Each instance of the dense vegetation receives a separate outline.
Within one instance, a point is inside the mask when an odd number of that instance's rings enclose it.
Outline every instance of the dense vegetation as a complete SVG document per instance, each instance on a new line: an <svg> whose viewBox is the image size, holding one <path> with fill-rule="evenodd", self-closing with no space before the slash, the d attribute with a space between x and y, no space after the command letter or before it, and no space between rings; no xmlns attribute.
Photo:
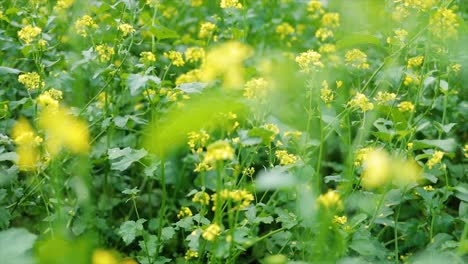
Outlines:
<svg viewBox="0 0 468 264"><path fill-rule="evenodd" d="M177 263L468 263L468 186L465 167L468 157L467 123L468 103L467 1L461 0L255 0L88 0L1 0L0 15L0 262L8 264L45 263L92 264Z"/></svg>

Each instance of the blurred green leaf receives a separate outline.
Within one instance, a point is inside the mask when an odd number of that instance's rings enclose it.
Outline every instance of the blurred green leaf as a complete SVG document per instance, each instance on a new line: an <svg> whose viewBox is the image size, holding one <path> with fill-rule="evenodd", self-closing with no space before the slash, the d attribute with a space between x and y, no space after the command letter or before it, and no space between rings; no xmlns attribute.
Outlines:
<svg viewBox="0 0 468 264"><path fill-rule="evenodd" d="M166 117L158 122L151 124L148 128L144 142L148 149L161 155L165 155L169 152L175 149L186 142L187 138L187 133L191 131L197 131L203 128L216 128L225 121L219 117L219 113L226 113L231 112L238 113L244 110L244 105L243 105L231 97L218 94L205 94L201 97L193 98L186 102L182 108L174 107L165 115Z"/></svg>
<svg viewBox="0 0 468 264"><path fill-rule="evenodd" d="M455 139L451 138L450 139L432 140L417 140L413 141L414 145L413 144L413 149L417 150L420 149L435 148L433 147L438 148L446 152L453 152L455 149L457 145Z"/></svg>
<svg viewBox="0 0 468 264"><path fill-rule="evenodd" d="M32 256L32 248L37 236L22 228L12 228L0 232L0 259L3 261L8 261L8 264L30 264L34 263Z"/></svg>
<svg viewBox="0 0 468 264"><path fill-rule="evenodd" d="M156 76L146 75L134 74L130 74L127 78L127 84L130 90L130 94L133 96L137 95L140 91L142 89L145 87L148 81L151 81L157 84L161 83L161 82L160 78Z"/></svg>

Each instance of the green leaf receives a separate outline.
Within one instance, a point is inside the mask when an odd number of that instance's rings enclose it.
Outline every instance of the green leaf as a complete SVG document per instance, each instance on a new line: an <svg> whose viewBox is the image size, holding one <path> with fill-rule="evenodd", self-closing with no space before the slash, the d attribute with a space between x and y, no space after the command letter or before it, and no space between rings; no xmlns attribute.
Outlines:
<svg viewBox="0 0 468 264"><path fill-rule="evenodd" d="M10 264L30 264L34 263L32 256L32 248L37 236L22 228L12 228L7 230L0 232L0 259L6 261Z"/></svg>
<svg viewBox="0 0 468 264"><path fill-rule="evenodd" d="M413 144L413 149L417 150L420 149L435 148L433 147L438 148L446 152L453 152L455 149L457 145L455 139L451 138L450 139L436 140L417 140L413 141L414 145Z"/></svg>
<svg viewBox="0 0 468 264"><path fill-rule="evenodd" d="M175 38L179 38L179 35L174 31L168 28L161 25L154 25L149 28L149 30L156 38L160 40L165 39Z"/></svg>
<svg viewBox="0 0 468 264"><path fill-rule="evenodd" d="M183 92L188 94L201 93L204 89L206 86L206 84L199 82L193 82L191 83L183 83L179 85L174 89L177 89L183 91Z"/></svg>
<svg viewBox="0 0 468 264"><path fill-rule="evenodd" d="M143 149L135 150L128 147L123 149L117 148L109 149L108 152L109 160L112 160L111 167L114 170L125 171L131 164L141 159L147 155L147 151Z"/></svg>
<svg viewBox="0 0 468 264"><path fill-rule="evenodd" d="M224 120L219 117L219 113L235 112L239 114L245 107L231 97L214 94L204 94L200 97L195 97L185 103L184 107L174 107L166 114L166 118L150 125L146 133L145 144L149 150L153 151L160 155L165 155L186 142L187 138L187 133L191 131L197 131L205 127L213 128L221 125Z"/></svg>
<svg viewBox="0 0 468 264"><path fill-rule="evenodd" d="M135 74L130 74L127 78L127 84L130 90L130 94L133 96L137 95L140 91L141 89L145 87L148 81L151 81L157 84L161 83L161 79L156 76L145 75Z"/></svg>
<svg viewBox="0 0 468 264"><path fill-rule="evenodd" d="M15 152L9 152L5 153L1 153L0 156L0 161L15 161L17 160L17 156Z"/></svg>
<svg viewBox="0 0 468 264"><path fill-rule="evenodd" d="M170 240L175 234L175 231L173 227L165 227L162 229L161 238L164 241Z"/></svg>
<svg viewBox="0 0 468 264"><path fill-rule="evenodd" d="M281 223L283 228L290 229L298 224L297 216L293 213L280 208L276 208L275 211L276 214L278 214L278 217L276 218L276 222Z"/></svg>
<svg viewBox="0 0 468 264"><path fill-rule="evenodd" d="M143 219L140 219L136 221L138 222L132 221L127 221L122 224L119 229L118 233L122 238L124 242L128 245L134 241L137 236L141 235L141 233L144 229L142 224L147 220Z"/></svg>
<svg viewBox="0 0 468 264"><path fill-rule="evenodd" d="M22 72L21 70L16 69L8 67L0 66L0 75L7 74L18 74Z"/></svg>

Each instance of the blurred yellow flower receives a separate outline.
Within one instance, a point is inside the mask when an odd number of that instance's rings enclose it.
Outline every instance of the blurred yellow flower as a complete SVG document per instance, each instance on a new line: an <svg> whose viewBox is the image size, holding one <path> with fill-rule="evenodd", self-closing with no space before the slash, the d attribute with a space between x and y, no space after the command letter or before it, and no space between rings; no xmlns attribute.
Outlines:
<svg viewBox="0 0 468 264"><path fill-rule="evenodd" d="M318 198L318 200L319 204L320 204L326 208L331 209L342 210L343 208L343 203L338 192L331 190L330 190L325 194L321 194Z"/></svg>
<svg viewBox="0 0 468 264"><path fill-rule="evenodd" d="M45 82L42 81L40 75L36 72L25 72L27 73L23 73L18 76L18 81L24 85L25 85L26 89L29 90L33 90L42 88L45 86Z"/></svg>
<svg viewBox="0 0 468 264"><path fill-rule="evenodd" d="M436 11L430 18L429 23L429 31L436 37L442 39L448 39L457 37L458 33L458 28L460 25L459 21L459 17L451 9L445 8L441 8Z"/></svg>
<svg viewBox="0 0 468 264"><path fill-rule="evenodd" d="M199 256L198 252L196 251L194 251L190 249L186 251L184 258L187 260L193 259L194 258L198 258Z"/></svg>
<svg viewBox="0 0 468 264"><path fill-rule="evenodd" d="M192 199L193 202L196 203L200 203L202 205L208 205L210 201L210 197L208 193L201 191L196 193L195 194Z"/></svg>
<svg viewBox="0 0 468 264"><path fill-rule="evenodd" d="M241 88L244 81L244 69L243 64L244 60L251 56L252 52L251 48L239 42L230 41L232 42L227 42L216 47L209 51L207 55L206 60L201 67L202 73L202 77L204 81L212 81L219 77L223 77L223 86L226 88Z"/></svg>
<svg viewBox="0 0 468 264"><path fill-rule="evenodd" d="M116 256L110 251L102 249L95 249L92 256L92 264L119 264L119 262Z"/></svg>
<svg viewBox="0 0 468 264"><path fill-rule="evenodd" d="M255 78L246 82L245 86L244 84L244 89L243 96L249 99L254 100L260 100L265 99L267 95L268 83L264 78Z"/></svg>
<svg viewBox="0 0 468 264"><path fill-rule="evenodd" d="M379 149L375 149L368 153L364 161L363 166L363 171L361 177L361 183L364 188L369 189L373 189L381 186L388 182L390 176L391 160L388 154L384 151Z"/></svg>
<svg viewBox="0 0 468 264"><path fill-rule="evenodd" d="M407 67L410 68L416 68L422 65L424 58L425 57L421 55L419 56L413 57L409 59L408 58Z"/></svg>
<svg viewBox="0 0 468 264"><path fill-rule="evenodd" d="M18 157L16 162L20 170L27 171L34 170L38 165L40 159L39 144L43 141L41 137L37 136L35 132L29 122L24 118L20 118L13 127L11 136L13 140L17 147L16 152Z"/></svg>
<svg viewBox="0 0 468 264"><path fill-rule="evenodd" d="M282 23L276 27L275 31L278 35L279 34L281 39L285 39L287 35L293 34L295 31L295 29L288 23L286 22L284 22Z"/></svg>
<svg viewBox="0 0 468 264"><path fill-rule="evenodd" d="M216 25L210 22L205 22L201 24L200 29L198 36L198 37L202 39L206 38L210 38L211 37L213 33L216 28Z"/></svg>
<svg viewBox="0 0 468 264"><path fill-rule="evenodd" d="M68 110L60 106L58 109L52 109L46 108L42 110L39 116L39 126L47 135L45 144L48 152L52 157L58 154L60 150L64 147L75 153L87 153L89 149L89 136L88 127L86 123L77 119L70 114Z"/></svg>

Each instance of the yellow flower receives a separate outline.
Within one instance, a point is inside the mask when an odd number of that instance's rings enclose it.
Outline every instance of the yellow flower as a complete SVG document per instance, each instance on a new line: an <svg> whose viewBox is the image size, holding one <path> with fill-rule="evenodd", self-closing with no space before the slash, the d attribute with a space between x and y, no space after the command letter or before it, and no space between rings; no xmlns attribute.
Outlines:
<svg viewBox="0 0 468 264"><path fill-rule="evenodd" d="M193 259L194 258L198 258L199 256L198 252L196 251L192 251L194 250L189 249L185 254L184 258L187 260Z"/></svg>
<svg viewBox="0 0 468 264"><path fill-rule="evenodd" d="M15 124L12 131L12 138L15 143L17 147L16 151L18 158L16 162L20 170L27 171L34 170L38 165L40 158L40 154L38 146L42 141L41 137L37 136L30 124L25 118L20 118Z"/></svg>
<svg viewBox="0 0 468 264"><path fill-rule="evenodd" d="M461 64L455 63L457 64L454 64L450 65L450 69L454 72L457 73L461 71L461 66L462 68Z"/></svg>
<svg viewBox="0 0 468 264"><path fill-rule="evenodd" d="M212 164L216 162L216 161L229 160L234 158L234 151L227 141L220 141L222 140L214 142L207 147L207 152L204 158L204 162Z"/></svg>
<svg viewBox="0 0 468 264"><path fill-rule="evenodd" d="M321 1L317 0L310 0L307 6L307 10L310 14L311 13L312 18L317 18L317 17L325 12L322 8L322 6Z"/></svg>
<svg viewBox="0 0 468 264"><path fill-rule="evenodd" d="M87 153L89 149L89 138L88 125L84 122L79 120L71 115L67 109L59 107L58 109L52 109L46 108L42 110L39 116L39 127L44 130L47 136L46 141L46 148L50 155L54 156L64 147L75 153Z"/></svg>
<svg viewBox="0 0 468 264"><path fill-rule="evenodd" d="M327 28L321 27L323 28L320 28L316 31L315 36L316 37L322 41L324 41L329 38L332 38L334 35L333 31Z"/></svg>
<svg viewBox="0 0 468 264"><path fill-rule="evenodd" d="M244 89L243 96L251 100L264 99L267 95L268 82L263 78L255 78L250 80L244 85Z"/></svg>
<svg viewBox="0 0 468 264"><path fill-rule="evenodd" d="M189 207L182 207L177 215L178 220L179 219L187 217L191 217L193 215L192 212Z"/></svg>
<svg viewBox="0 0 468 264"><path fill-rule="evenodd" d="M362 148L357 151L355 156L355 160L354 162L355 166L361 166L362 164L367 158L369 154L370 153L374 151L373 148L369 147L370 148Z"/></svg>
<svg viewBox="0 0 468 264"><path fill-rule="evenodd" d="M235 88L241 88L244 81L244 72L243 61L252 55L252 50L250 47L238 42L230 41L232 42L227 42L216 47L209 51L207 55L206 60L201 67L203 80L207 82L212 81L219 77L223 77L223 86L230 89Z"/></svg>
<svg viewBox="0 0 468 264"><path fill-rule="evenodd" d="M227 8L234 8L238 9L243 7L239 0L221 0L220 5L220 7L224 9Z"/></svg>
<svg viewBox="0 0 468 264"><path fill-rule="evenodd" d="M333 223L337 223L343 225L347 223L347 217L345 216L340 216L342 217L335 215L333 219Z"/></svg>
<svg viewBox="0 0 468 264"><path fill-rule="evenodd" d="M131 25L127 23L123 23L118 26L118 30L122 32L122 34L124 37L131 33L134 33L135 31L135 30L132 25Z"/></svg>
<svg viewBox="0 0 468 264"><path fill-rule="evenodd" d="M435 165L441 162L445 153L442 151L435 151L432 155L432 157L427 161L427 165L429 169L432 169L434 165Z"/></svg>
<svg viewBox="0 0 468 264"><path fill-rule="evenodd" d="M321 96L320 96L322 100L325 104L329 104L330 103L334 100L334 95L332 90L330 89L329 88L328 83L325 79L322 83L322 87L320 91L321 91Z"/></svg>
<svg viewBox="0 0 468 264"><path fill-rule="evenodd" d="M441 8L436 11L431 17L429 21L429 31L436 37L442 39L448 39L457 37L458 33L458 28L460 25L458 16L450 9L445 8Z"/></svg>
<svg viewBox="0 0 468 264"><path fill-rule="evenodd" d="M170 52L165 52L164 55L167 58L171 61L171 63L177 67L184 66L185 62L183 59L182 55L180 52L176 51L168 51Z"/></svg>
<svg viewBox="0 0 468 264"><path fill-rule="evenodd" d="M352 67L359 69L367 69L369 68L369 64L367 62L367 55L363 52L358 49L352 49L345 54L345 58L346 64Z"/></svg>
<svg viewBox="0 0 468 264"><path fill-rule="evenodd" d="M322 26L329 28L336 28L340 26L340 15L337 13L327 13L323 15L321 20Z"/></svg>
<svg viewBox="0 0 468 264"><path fill-rule="evenodd" d="M336 50L336 46L333 44L326 43L328 44L324 44L319 47L319 53L334 53Z"/></svg>
<svg viewBox="0 0 468 264"><path fill-rule="evenodd" d="M92 256L92 264L118 264L119 262L115 255L110 251L101 249L95 249Z"/></svg>
<svg viewBox="0 0 468 264"><path fill-rule="evenodd" d="M275 31L279 34L281 39L285 39L286 36L294 33L295 31L293 27L288 23L287 22L283 22L283 23L277 26Z"/></svg>
<svg viewBox="0 0 468 264"><path fill-rule="evenodd" d="M331 190L329 190L326 194L322 194L318 197L318 201L320 204L326 208L331 209L342 210L343 208L343 203L338 192Z"/></svg>
<svg viewBox="0 0 468 264"><path fill-rule="evenodd" d="M406 86L408 86L414 83L417 85L419 85L420 81L419 77L411 75L406 75L404 80L403 83Z"/></svg>
<svg viewBox="0 0 468 264"><path fill-rule="evenodd" d="M203 4L203 0L190 0L190 3L192 7L197 7L202 5Z"/></svg>
<svg viewBox="0 0 468 264"><path fill-rule="evenodd" d="M26 89L31 90L39 89L44 87L45 86L45 82L41 81L41 79L40 75L36 72L25 72L27 73L20 74L18 77L18 81L24 85L25 85Z"/></svg>
<svg viewBox="0 0 468 264"><path fill-rule="evenodd" d="M58 109L59 105L59 104L58 100L54 99L49 93L45 92L43 93L37 97L36 101L38 105L44 107L48 107L52 109Z"/></svg>
<svg viewBox="0 0 468 264"><path fill-rule="evenodd" d="M85 37L88 35L88 31L92 29L96 29L99 27L89 15L85 15L79 19L75 22L75 29L79 35Z"/></svg>
<svg viewBox="0 0 468 264"><path fill-rule="evenodd" d="M388 103L397 99L396 94L394 93L383 92L379 91L374 99L375 99L378 105L384 105Z"/></svg>
<svg viewBox="0 0 468 264"><path fill-rule="evenodd" d="M201 24L200 29L198 36L198 37L202 39L206 38L210 38L211 37L213 33L216 28L216 25L210 22L205 22Z"/></svg>
<svg viewBox="0 0 468 264"><path fill-rule="evenodd" d="M191 48L187 48L184 54L187 62L194 62L203 61L205 58L205 51L203 48L197 47L189 47Z"/></svg>
<svg viewBox="0 0 468 264"><path fill-rule="evenodd" d="M317 52L313 50L309 50L300 54L295 59L295 60L299 65L301 72L308 73L312 71L316 70L319 68L323 68L324 66L322 62L320 61L321 57L321 55Z"/></svg>
<svg viewBox="0 0 468 264"><path fill-rule="evenodd" d="M111 58L115 53L114 48L110 46L106 45L100 45L96 46L96 52L98 53L100 62L104 62L109 61Z"/></svg>
<svg viewBox="0 0 468 264"><path fill-rule="evenodd" d="M59 0L54 7L54 10L60 11L66 9L67 9L76 1L74 0Z"/></svg>
<svg viewBox="0 0 468 264"><path fill-rule="evenodd" d="M187 83L200 82L202 79L201 75L202 73L200 69L195 69L193 70L187 72L187 73L179 75L176 80L175 83L177 85L184 84L182 83Z"/></svg>
<svg viewBox="0 0 468 264"><path fill-rule="evenodd" d="M405 43L407 39L408 33L406 30L402 29L397 29L392 32L394 32L394 36L392 37L388 37L387 39L387 43L389 44L396 45L400 45L405 44Z"/></svg>
<svg viewBox="0 0 468 264"><path fill-rule="evenodd" d="M206 145L206 144L210 137L208 133L206 131L202 130L198 132L193 131L188 133L188 144L190 148L193 153L201 153Z"/></svg>
<svg viewBox="0 0 468 264"><path fill-rule="evenodd" d="M217 224L212 224L209 226L203 231L202 236L205 240L212 241L216 239L219 235L221 231L221 227Z"/></svg>
<svg viewBox="0 0 468 264"><path fill-rule="evenodd" d="M201 191L196 193L192 199L193 202L196 203L200 203L202 205L208 205L210 201L210 197L208 193Z"/></svg>
<svg viewBox="0 0 468 264"><path fill-rule="evenodd" d="M410 68L416 68L422 65L424 58L425 57L421 55L419 56L413 57L409 59L408 60L407 67Z"/></svg>
<svg viewBox="0 0 468 264"><path fill-rule="evenodd" d="M151 63L156 61L156 57L152 52L148 51L145 51L140 53L140 61L145 64L151 64Z"/></svg>
<svg viewBox="0 0 468 264"><path fill-rule="evenodd" d="M360 93L356 93L356 94L348 103L349 106L352 107L356 107L360 108L362 112L365 112L373 109L374 107L373 103L369 102L369 100L364 94Z"/></svg>
<svg viewBox="0 0 468 264"><path fill-rule="evenodd" d="M42 30L41 28L35 26L29 25L28 25L24 27L17 33L20 40L24 41L27 45L28 44L33 41L34 38L41 34Z"/></svg>
<svg viewBox="0 0 468 264"><path fill-rule="evenodd" d="M433 191L434 189L432 185L426 185L428 186L424 186L423 189L426 191Z"/></svg>
<svg viewBox="0 0 468 264"><path fill-rule="evenodd" d="M398 108L400 112L408 112L406 111L413 112L415 109L415 107L413 103L409 101L404 101L398 104Z"/></svg>
<svg viewBox="0 0 468 264"><path fill-rule="evenodd" d="M276 150L275 153L275 155L279 160L280 165L284 165L283 166L292 164L296 163L299 159L298 157L293 154L288 153L286 150Z"/></svg>

